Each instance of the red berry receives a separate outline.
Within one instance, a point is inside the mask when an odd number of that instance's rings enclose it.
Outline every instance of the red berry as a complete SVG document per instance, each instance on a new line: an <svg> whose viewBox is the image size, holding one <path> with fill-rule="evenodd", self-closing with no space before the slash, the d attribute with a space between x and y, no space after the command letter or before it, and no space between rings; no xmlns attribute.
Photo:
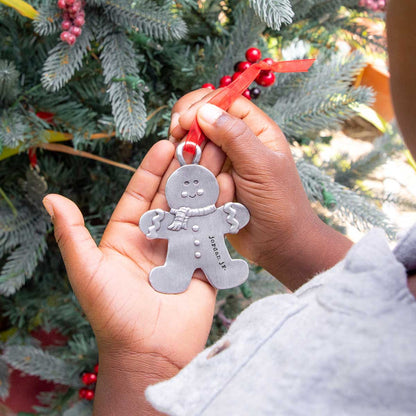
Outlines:
<svg viewBox="0 0 416 416"><path fill-rule="evenodd" d="M71 47L76 41L76 36L71 33L70 32L67 38L67 42Z"/></svg>
<svg viewBox="0 0 416 416"><path fill-rule="evenodd" d="M77 1L76 0L70 8L69 7L69 12L72 13L76 14L77 13L81 10L82 4L81 6L81 2Z"/></svg>
<svg viewBox="0 0 416 416"><path fill-rule="evenodd" d="M57 4L58 8L63 9L67 8L66 7L66 0L58 0Z"/></svg>
<svg viewBox="0 0 416 416"><path fill-rule="evenodd" d="M84 373L82 376L82 381L85 385L89 385L95 383L97 380L97 375L94 373L87 372L89 373Z"/></svg>
<svg viewBox="0 0 416 416"><path fill-rule="evenodd" d="M67 31L71 28L72 24L70 20L65 20L61 23L61 27L63 31Z"/></svg>
<svg viewBox="0 0 416 416"><path fill-rule="evenodd" d="M93 400L95 395L95 392L92 390L85 388L81 388L79 391L79 397L80 399Z"/></svg>
<svg viewBox="0 0 416 416"><path fill-rule="evenodd" d="M97 375L98 374L99 364L96 364L94 367L94 371Z"/></svg>
<svg viewBox="0 0 416 416"><path fill-rule="evenodd" d="M249 89L246 89L242 94L244 97L250 100L251 100L251 96L250 91Z"/></svg>
<svg viewBox="0 0 416 416"><path fill-rule="evenodd" d="M202 88L207 88L213 90L215 90L216 89L214 85L210 83L206 83L202 85Z"/></svg>
<svg viewBox="0 0 416 416"><path fill-rule="evenodd" d="M249 68L251 65L251 63L247 61L242 61L244 62L239 62L238 67L237 65L237 70L238 72L242 72Z"/></svg>
<svg viewBox="0 0 416 416"><path fill-rule="evenodd" d="M260 60L261 58L261 51L257 48L252 47L247 50L245 55L248 62L254 63Z"/></svg>
<svg viewBox="0 0 416 416"><path fill-rule="evenodd" d="M266 87L270 86L274 83L275 79L275 76L273 72L269 71L261 71L260 73L255 80L257 84Z"/></svg>
<svg viewBox="0 0 416 416"><path fill-rule="evenodd" d="M238 72L238 68L239 64L243 61L239 61L235 63L233 68L234 68L235 73L237 70Z"/></svg>
<svg viewBox="0 0 416 416"><path fill-rule="evenodd" d="M65 0L67 5L68 6L72 6L73 5L75 0Z"/></svg>
<svg viewBox="0 0 416 416"><path fill-rule="evenodd" d="M75 26L81 27L85 24L85 20L83 16L78 15L74 20L74 22L73 22Z"/></svg>
<svg viewBox="0 0 416 416"><path fill-rule="evenodd" d="M64 42L68 42L68 38L71 34L67 31L63 31L60 35L60 39Z"/></svg>
<svg viewBox="0 0 416 416"><path fill-rule="evenodd" d="M85 395L88 390L89 389L83 388L82 387L79 391L79 397L80 399L84 399L85 397Z"/></svg>
<svg viewBox="0 0 416 416"><path fill-rule="evenodd" d="M275 62L270 58L266 58L261 62L264 62L270 65L271 65Z"/></svg>
<svg viewBox="0 0 416 416"><path fill-rule="evenodd" d="M94 399L95 393L93 390L87 390L84 397L85 399L90 401Z"/></svg>
<svg viewBox="0 0 416 416"><path fill-rule="evenodd" d="M239 77L242 73L243 72L235 72L232 76L232 81L233 81Z"/></svg>
<svg viewBox="0 0 416 416"><path fill-rule="evenodd" d="M224 87L228 85L232 82L232 77L228 75L223 76L220 80L220 87Z"/></svg>
<svg viewBox="0 0 416 416"><path fill-rule="evenodd" d="M79 37L81 35L82 31L83 30L79 27L75 26L71 26L70 30L68 31L76 37Z"/></svg>
<svg viewBox="0 0 416 416"><path fill-rule="evenodd" d="M252 98L253 99L257 99L261 94L261 90L257 87L254 87L250 89L250 94Z"/></svg>

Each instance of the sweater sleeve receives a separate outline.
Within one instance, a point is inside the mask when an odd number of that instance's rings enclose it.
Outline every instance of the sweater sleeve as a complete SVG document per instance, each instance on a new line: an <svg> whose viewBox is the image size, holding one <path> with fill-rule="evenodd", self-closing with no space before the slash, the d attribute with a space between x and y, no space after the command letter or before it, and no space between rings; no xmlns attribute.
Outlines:
<svg viewBox="0 0 416 416"><path fill-rule="evenodd" d="M303 415L307 414L332 415L415 415L416 409L413 387L416 383L416 361L414 353L416 342L416 301L407 289L405 268L391 251L381 230L374 230L352 247L344 260L332 269L314 278L293 294L270 296L254 303L240 315L223 338L200 354L174 378L149 387L145 395L157 410L172 416L221 415ZM416 228L407 237L408 247L416 247Z"/></svg>

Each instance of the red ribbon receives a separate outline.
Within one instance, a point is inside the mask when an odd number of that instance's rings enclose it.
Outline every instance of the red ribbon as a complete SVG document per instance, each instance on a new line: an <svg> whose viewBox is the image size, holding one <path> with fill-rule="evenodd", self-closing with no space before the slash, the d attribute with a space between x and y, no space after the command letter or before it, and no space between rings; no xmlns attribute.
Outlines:
<svg viewBox="0 0 416 416"><path fill-rule="evenodd" d="M231 105L249 86L256 78L262 70L282 73L295 72L307 72L316 59L306 59L302 60L285 61L269 63L262 61L252 65L230 84L223 88L217 90L208 103L215 105L226 111L228 110ZM206 139L195 118L193 122L186 138L183 150L195 155L195 145L200 145Z"/></svg>

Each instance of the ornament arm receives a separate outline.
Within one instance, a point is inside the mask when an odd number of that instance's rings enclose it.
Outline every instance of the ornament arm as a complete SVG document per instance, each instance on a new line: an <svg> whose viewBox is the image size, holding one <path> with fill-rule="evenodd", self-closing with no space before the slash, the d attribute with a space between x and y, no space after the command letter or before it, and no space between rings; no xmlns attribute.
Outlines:
<svg viewBox="0 0 416 416"><path fill-rule="evenodd" d="M167 239L169 235L168 225L172 222L173 216L168 212L164 211L161 209L155 209L144 213L140 219L139 226L142 232L150 239L162 238Z"/></svg>
<svg viewBox="0 0 416 416"><path fill-rule="evenodd" d="M226 233L236 234L241 229L249 222L250 216L248 209L243 205L239 203L231 202L227 203L219 209L224 220L223 222L224 226L223 232Z"/></svg>

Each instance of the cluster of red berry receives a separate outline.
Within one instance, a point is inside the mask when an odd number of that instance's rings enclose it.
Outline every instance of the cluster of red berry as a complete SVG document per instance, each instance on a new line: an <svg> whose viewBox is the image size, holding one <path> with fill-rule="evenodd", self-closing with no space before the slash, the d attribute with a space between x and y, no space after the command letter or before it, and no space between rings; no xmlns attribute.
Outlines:
<svg viewBox="0 0 416 416"><path fill-rule="evenodd" d="M238 77L253 64L260 61L261 57L261 52L259 49L252 47L247 50L245 56L247 60L243 61L237 62L234 67L235 72L232 76L226 75L221 78L219 88L224 87L228 85ZM271 86L275 81L275 74L271 71L262 70L255 80L258 85L265 87ZM247 89L241 94L249 100L258 98L262 91L257 87L252 87L254 88ZM204 84L201 88L208 88L214 90L216 89L214 85L209 83ZM270 58L265 58L264 61L270 64L274 61Z"/></svg>
<svg viewBox="0 0 416 416"><path fill-rule="evenodd" d="M85 3L80 0L58 0L57 4L59 8L63 10L63 20L61 26L63 31L60 36L60 39L64 42L68 43L69 45L73 45L82 32L82 27L85 23L85 14L84 7Z"/></svg>
<svg viewBox="0 0 416 416"><path fill-rule="evenodd" d="M359 6L368 8L369 9L375 11L384 11L386 6L387 0L360 0L359 5Z"/></svg>
<svg viewBox="0 0 416 416"><path fill-rule="evenodd" d="M79 398L82 399L88 400L90 401L94 399L95 394L94 387L95 389L95 384L97 380L98 369L98 365L97 363L94 367L94 372L87 372L82 374L81 378L84 385L89 386L88 388L81 388L79 391Z"/></svg>

